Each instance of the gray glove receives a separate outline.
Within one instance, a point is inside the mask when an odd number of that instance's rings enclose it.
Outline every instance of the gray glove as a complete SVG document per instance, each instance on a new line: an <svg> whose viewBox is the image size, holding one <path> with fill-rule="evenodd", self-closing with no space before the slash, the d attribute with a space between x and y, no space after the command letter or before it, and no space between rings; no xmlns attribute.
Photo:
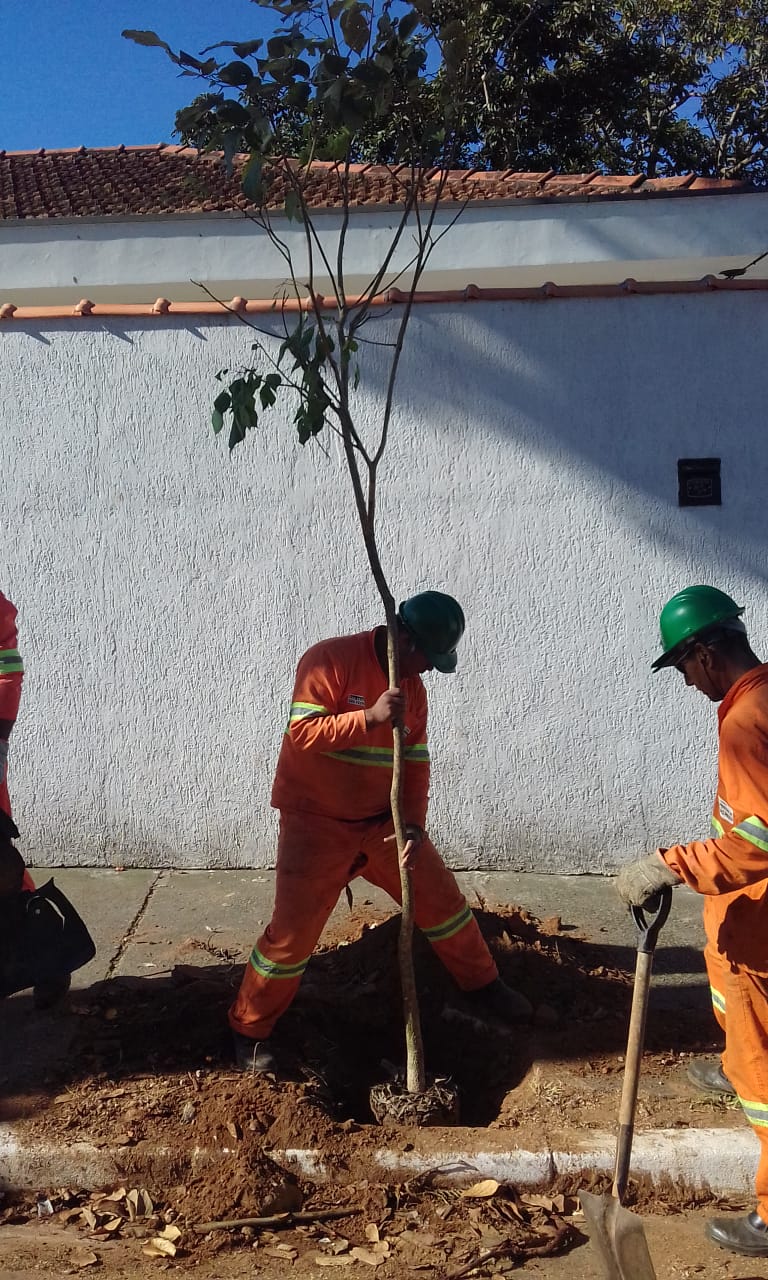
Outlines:
<svg viewBox="0 0 768 1280"><path fill-rule="evenodd" d="M621 900L629 906L641 906L664 886L678 886L683 882L675 873L668 868L656 852L625 866L616 878L616 890Z"/></svg>

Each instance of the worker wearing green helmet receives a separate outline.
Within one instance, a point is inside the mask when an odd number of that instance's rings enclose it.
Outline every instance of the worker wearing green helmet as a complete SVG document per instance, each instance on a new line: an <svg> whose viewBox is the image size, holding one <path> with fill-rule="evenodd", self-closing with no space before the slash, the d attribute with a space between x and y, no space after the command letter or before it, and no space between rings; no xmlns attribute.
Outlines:
<svg viewBox="0 0 768 1280"><path fill-rule="evenodd" d="M271 921L253 949L237 997L229 1013L238 1067L251 1072L274 1071L278 1065L273 1029L294 998L306 965L341 891L358 875L400 899L400 874L389 805L393 757L393 724L402 723L405 733L402 803L407 839L403 862L411 870L415 921L464 994L459 1001L478 1017L489 1015L511 1023L530 1020L531 1002L503 982L466 899L425 831L430 769L426 738L427 700L421 676L432 669L451 674L457 668L457 648L465 629L464 613L456 600L443 592L425 591L403 601L397 613L400 686L388 687L387 632L383 625L356 635L337 637L311 647L299 662L291 708L272 791L272 805L280 810L275 901Z"/></svg>
<svg viewBox="0 0 768 1280"><path fill-rule="evenodd" d="M689 1080L700 1089L737 1096L760 1142L755 1210L744 1217L715 1218L706 1225L709 1238L721 1247L747 1256L768 1257L768 895L768 665L761 663L752 650L742 618L744 609L726 593L712 586L695 585L675 594L661 611L660 626L663 652L652 665L654 671L675 667L687 683L718 704L719 743L718 778L709 839L662 849L625 867L617 878L617 890L624 903L640 906L664 886L685 883L704 896L705 956L715 1017L726 1037L721 1061L694 1060L688 1069Z"/></svg>

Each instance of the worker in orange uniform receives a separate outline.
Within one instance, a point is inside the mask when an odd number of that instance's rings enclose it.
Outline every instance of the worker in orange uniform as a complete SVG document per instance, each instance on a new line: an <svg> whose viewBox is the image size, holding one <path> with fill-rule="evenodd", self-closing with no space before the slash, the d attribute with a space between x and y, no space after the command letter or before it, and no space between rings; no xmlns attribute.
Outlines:
<svg viewBox="0 0 768 1280"><path fill-rule="evenodd" d="M389 804L393 753L393 723L402 722L405 730L403 808L407 836L406 861L412 873L415 921L478 1013L514 1021L529 1020L532 1010L528 999L503 984L473 914L457 884L425 832L429 783L429 758L426 739L427 701L421 675L429 670L452 673L457 665L456 648L466 626L461 608L451 596L428 590L401 603L398 614L400 687L388 689L385 627L329 640L311 647L299 662L291 708L272 791L272 805L280 810L275 902L271 921L251 952L239 992L229 1014L239 1068L252 1071L275 1071L276 1063L270 1039L275 1024L293 1000L313 950L344 886L359 875L400 901L400 877Z"/></svg>
<svg viewBox="0 0 768 1280"><path fill-rule="evenodd" d="M18 647L15 606L0 591L0 998L32 986L35 1008L48 1009L58 1003L70 988L72 971L88 961L94 953L93 943L85 926L70 903L52 882L37 890L14 843L19 834L13 819L7 782L7 770L9 739L18 715L24 670Z"/></svg>
<svg viewBox="0 0 768 1280"><path fill-rule="evenodd" d="M19 711L24 668L19 650L16 623L17 609L0 591L0 811L8 821L0 821L0 840L4 848L18 834L13 823L7 780L9 741ZM11 868L16 866L17 853L15 858L6 852L3 862L2 882L9 887L15 885L16 873ZM18 888L34 889L34 884L25 868L20 874Z"/></svg>
<svg viewBox="0 0 768 1280"><path fill-rule="evenodd" d="M692 686L720 705L718 777L710 839L660 850L624 868L617 878L617 890L624 903L640 906L663 886L685 884L705 896L704 919L706 938L705 956L715 1017L726 1036L721 1062L695 1060L688 1069L688 1077L698 1088L737 1096L761 1146L756 1182L757 1208L743 1218L716 1218L707 1223L707 1236L719 1246L739 1254L768 1258L768 664L762 664L752 651L741 616L743 610L728 595L710 586L692 586L677 594L663 608L660 623L664 650L652 669L674 666Z"/></svg>

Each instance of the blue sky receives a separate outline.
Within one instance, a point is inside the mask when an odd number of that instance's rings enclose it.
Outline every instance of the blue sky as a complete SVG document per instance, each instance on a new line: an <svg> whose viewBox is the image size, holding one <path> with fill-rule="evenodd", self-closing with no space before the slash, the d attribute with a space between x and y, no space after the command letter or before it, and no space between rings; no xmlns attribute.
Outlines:
<svg viewBox="0 0 768 1280"><path fill-rule="evenodd" d="M177 70L160 49L144 49L120 37L123 29L153 29L172 46L194 54L216 41L252 38L271 33L275 17L251 0L0 0L0 66L4 91L0 120L0 148L15 150L85 146L92 147L178 141L172 135L175 111L203 89L202 81L178 77Z"/></svg>

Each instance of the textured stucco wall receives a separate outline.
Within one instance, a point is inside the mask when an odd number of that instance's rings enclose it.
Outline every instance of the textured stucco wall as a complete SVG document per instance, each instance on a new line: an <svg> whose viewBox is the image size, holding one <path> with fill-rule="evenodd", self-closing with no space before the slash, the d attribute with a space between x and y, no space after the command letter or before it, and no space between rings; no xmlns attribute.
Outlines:
<svg viewBox="0 0 768 1280"><path fill-rule="evenodd" d="M765 410L768 379L764 350L768 295L753 294L419 307L414 314L381 500L382 555L397 591L445 587L464 601L469 623L457 677L428 676L434 769L431 829L456 866L600 872L649 847L707 830L715 754L715 711L671 672L651 678L658 609L668 595L690 581L713 580L745 600L757 650L768 651ZM42 863L208 866L272 864L275 821L267 800L297 657L320 637L379 621L338 455L295 446L287 425L273 423L231 458L206 428L216 369L245 357L250 335L229 319L203 325L160 319L126 323L80 320L7 325L0 332L5 513L0 584L18 603L28 677L12 753L11 790L30 861ZM679 510L676 504L676 458L709 455L723 456L723 507ZM376 347L367 348L360 412L369 423L382 394ZM385 338L394 316L376 321L376 337Z"/></svg>

